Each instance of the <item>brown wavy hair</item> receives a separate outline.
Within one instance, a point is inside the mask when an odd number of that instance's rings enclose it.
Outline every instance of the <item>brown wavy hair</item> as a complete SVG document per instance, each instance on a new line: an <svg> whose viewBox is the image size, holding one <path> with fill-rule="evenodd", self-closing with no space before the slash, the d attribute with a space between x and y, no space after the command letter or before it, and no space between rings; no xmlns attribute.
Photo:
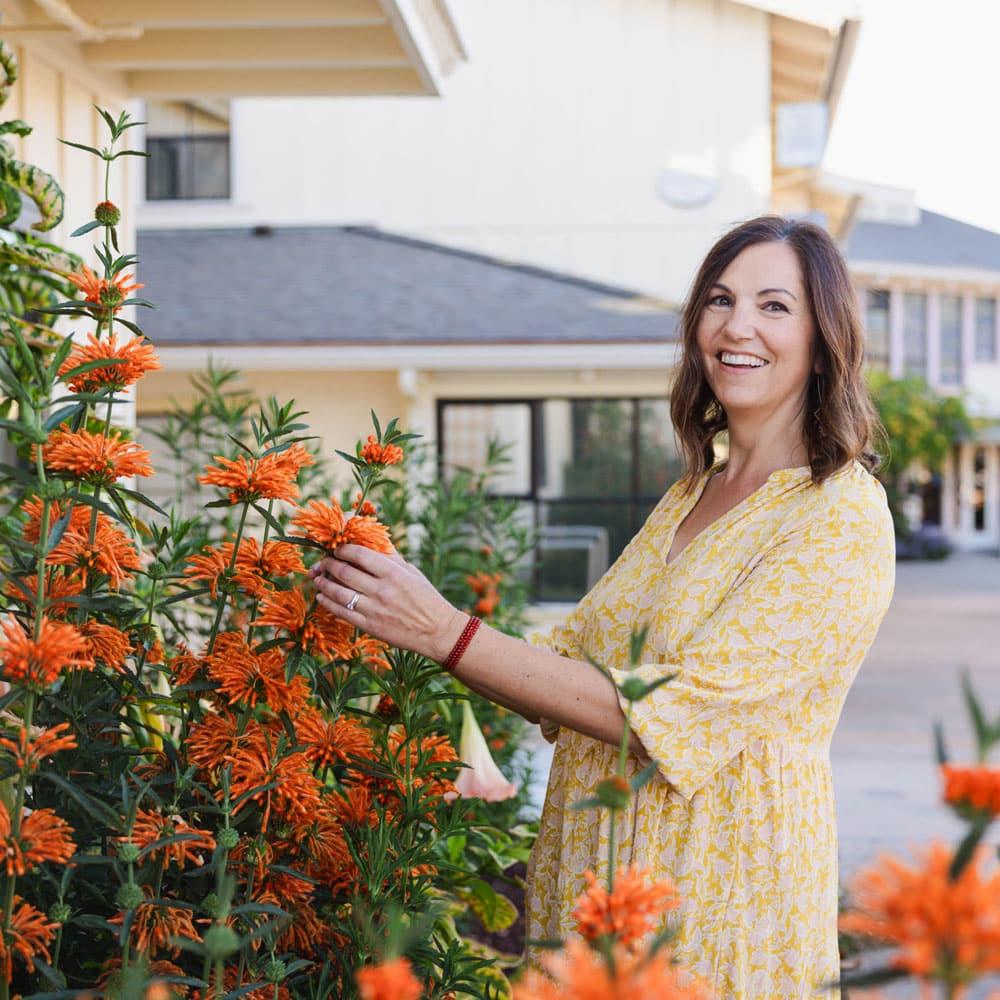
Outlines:
<svg viewBox="0 0 1000 1000"><path fill-rule="evenodd" d="M881 427L864 378L864 335L857 298L844 258L827 231L809 222L768 215L746 221L722 236L709 251L696 276L680 319L682 354L670 387L670 414L687 467L682 482L687 493L714 461L714 439L729 426L727 416L708 382L696 340L698 325L712 288L730 263L747 247L769 242L784 242L796 252L803 275L815 329L815 357L821 371L811 377L808 388L805 436L813 483L817 485L856 458L872 473L881 461L873 449L873 439L881 437Z"/></svg>

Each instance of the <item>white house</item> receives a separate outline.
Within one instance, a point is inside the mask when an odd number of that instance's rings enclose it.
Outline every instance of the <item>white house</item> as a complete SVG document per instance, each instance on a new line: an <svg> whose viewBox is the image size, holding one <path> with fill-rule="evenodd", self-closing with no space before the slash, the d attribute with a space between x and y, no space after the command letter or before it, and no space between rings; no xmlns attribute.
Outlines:
<svg viewBox="0 0 1000 1000"><path fill-rule="evenodd" d="M1000 548L1000 262L1000 234L917 208L910 192L885 189L869 194L845 248L866 315L869 363L887 370L893 377L920 376L939 393L964 395L970 414L981 419L982 425L969 440L957 442L941 476L924 475L918 518L925 523L938 525L960 548Z"/></svg>
<svg viewBox="0 0 1000 1000"><path fill-rule="evenodd" d="M162 307L146 321L165 364L143 382L139 422L154 423L211 356L242 371L249 389L297 399L330 454L367 433L370 405L429 437L445 461L480 462L490 433L512 444L515 463L502 487L543 530L543 567L535 595L574 601L613 559L663 491L676 464L665 391L674 356L675 310L705 249L733 222L771 210L819 216L837 234L847 233L859 198L823 175L822 144L847 70L857 25L842 2L698 0L454 1L450 5L469 58L449 77L447 99L234 100L229 106L150 101L147 143L167 166L150 163L139 245L147 294Z"/></svg>

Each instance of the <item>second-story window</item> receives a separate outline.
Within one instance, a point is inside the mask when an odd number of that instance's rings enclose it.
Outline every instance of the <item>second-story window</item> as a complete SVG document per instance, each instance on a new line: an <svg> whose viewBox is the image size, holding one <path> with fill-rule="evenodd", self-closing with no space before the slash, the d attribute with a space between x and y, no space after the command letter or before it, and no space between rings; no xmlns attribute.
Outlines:
<svg viewBox="0 0 1000 1000"><path fill-rule="evenodd" d="M962 378L962 306L961 297L957 295L940 295L940 370L939 377L942 384L952 385L960 383Z"/></svg>
<svg viewBox="0 0 1000 1000"><path fill-rule="evenodd" d="M214 199L228 199L230 195L230 141L228 107L170 102L149 102L147 106L146 165L146 201Z"/></svg>
<svg viewBox="0 0 1000 1000"><path fill-rule="evenodd" d="M975 361L993 362L997 360L997 303L995 298L978 298L976 302L975 317Z"/></svg>
<svg viewBox="0 0 1000 1000"><path fill-rule="evenodd" d="M904 358L903 370L906 377L927 377L927 297L925 293L916 293L906 292L904 296L904 323L903 336Z"/></svg>
<svg viewBox="0 0 1000 1000"><path fill-rule="evenodd" d="M890 294L888 290L878 289L868 289L866 296L866 332L867 336L866 355L868 364L873 368L886 371L889 367L890 325Z"/></svg>

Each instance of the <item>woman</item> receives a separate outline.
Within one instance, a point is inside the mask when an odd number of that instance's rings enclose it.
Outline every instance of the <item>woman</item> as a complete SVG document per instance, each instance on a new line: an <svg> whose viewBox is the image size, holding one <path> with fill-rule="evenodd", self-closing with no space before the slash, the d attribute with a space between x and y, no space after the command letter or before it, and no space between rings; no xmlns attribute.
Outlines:
<svg viewBox="0 0 1000 1000"><path fill-rule="evenodd" d="M884 491L871 472L876 460L869 452L875 419L862 377L863 334L846 265L828 234L812 224L762 216L722 236L701 266L681 320L682 355L672 392L671 414L687 463L686 475L667 492L618 560L540 649L482 626L461 653L468 618L445 601L416 569L402 560L348 545L322 564L317 582L323 606L372 635L443 662L451 655L456 676L473 689L558 733L541 828L529 871L528 936L543 939L568 933L584 870L600 867L607 852L607 829L570 806L612 771L626 721L616 688L586 661L587 655L609 666L619 684L626 674L630 630L650 624L641 677L676 676L635 707L631 720L629 775L649 756L658 764L658 779L644 785L621 825L619 858L673 880L683 898L676 956L706 979L720 999L779 1000L823 995L821 984L839 978L837 835L828 749L845 697L889 604L894 584L894 535ZM713 440L728 430L728 460L713 465Z"/></svg>

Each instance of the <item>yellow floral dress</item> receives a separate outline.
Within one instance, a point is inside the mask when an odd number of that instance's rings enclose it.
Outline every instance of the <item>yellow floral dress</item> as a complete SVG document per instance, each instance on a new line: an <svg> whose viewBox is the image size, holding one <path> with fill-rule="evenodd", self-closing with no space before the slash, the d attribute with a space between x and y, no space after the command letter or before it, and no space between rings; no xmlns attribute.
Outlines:
<svg viewBox="0 0 1000 1000"><path fill-rule="evenodd" d="M618 822L619 861L648 868L652 877L672 879L684 902L667 920L677 923L676 956L713 986L719 1000L777 1000L838 995L821 987L839 976L837 935L838 871L835 807L828 750L847 693L891 600L895 572L893 527L882 486L859 462L852 462L816 488L806 467L782 470L694 538L668 566L665 562L677 527L694 506L714 468L705 473L689 496L673 485L607 573L552 634L531 633L529 641L578 660L588 654L611 669L618 683L627 675L630 629L645 622L650 628L639 675L649 681L667 672L677 676L634 707L632 727L658 770ZM567 729L559 729L538 840L528 870L527 935L532 940L571 934L572 912L587 870L606 871L607 820L569 808L616 768L616 748ZM644 763L630 755L629 777Z"/></svg>

